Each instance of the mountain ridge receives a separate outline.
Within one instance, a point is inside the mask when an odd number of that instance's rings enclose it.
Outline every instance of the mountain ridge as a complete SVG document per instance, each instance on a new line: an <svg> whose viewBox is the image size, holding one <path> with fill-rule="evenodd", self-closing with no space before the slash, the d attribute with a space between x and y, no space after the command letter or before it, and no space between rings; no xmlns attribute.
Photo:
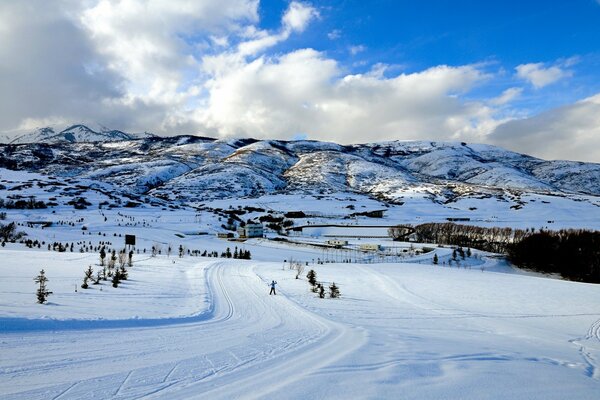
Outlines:
<svg viewBox="0 0 600 400"><path fill-rule="evenodd" d="M80 141L81 136L70 142L65 134L92 131L81 125L76 125L60 132L61 138L38 143L15 143L0 145L0 167L38 172L48 175L78 177L110 183L128 192L188 203L200 203L209 199L251 197L280 193L307 193L320 194L338 192L359 193L393 203L403 202L403 196L416 194L444 204L465 196L511 196L511 192L525 192L555 194L577 194L600 196L600 164L565 161L548 161L483 144L468 144L463 142L393 141L348 145L306 140L294 141L243 139L218 139L188 135L168 137L150 136L125 140L119 131L103 141ZM56 137L49 130L45 136L52 138Z"/></svg>

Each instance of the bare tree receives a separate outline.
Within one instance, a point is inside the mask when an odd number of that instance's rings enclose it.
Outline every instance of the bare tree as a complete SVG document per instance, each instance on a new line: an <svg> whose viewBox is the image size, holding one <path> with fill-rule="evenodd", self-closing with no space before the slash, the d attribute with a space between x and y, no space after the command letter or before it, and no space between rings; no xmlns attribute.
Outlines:
<svg viewBox="0 0 600 400"><path fill-rule="evenodd" d="M303 272L305 268L303 264L299 262L295 262L292 267L293 270L296 271L296 279L299 279L300 276Z"/></svg>
<svg viewBox="0 0 600 400"><path fill-rule="evenodd" d="M158 254L161 253L162 247L160 243L157 243L155 242L152 247L152 257L154 257Z"/></svg>
<svg viewBox="0 0 600 400"><path fill-rule="evenodd" d="M126 265L128 257L126 252L125 250L121 250L119 253L118 258L119 267L122 269Z"/></svg>

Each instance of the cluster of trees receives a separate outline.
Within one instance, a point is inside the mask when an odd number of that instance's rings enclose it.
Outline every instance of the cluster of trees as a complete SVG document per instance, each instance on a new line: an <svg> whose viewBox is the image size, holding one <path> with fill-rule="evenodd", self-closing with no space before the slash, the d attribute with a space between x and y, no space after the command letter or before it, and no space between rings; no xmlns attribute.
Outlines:
<svg viewBox="0 0 600 400"><path fill-rule="evenodd" d="M519 266L546 273L558 273L562 276L569 279L588 282L600 283L600 232L596 231L576 230L562 230L558 231L543 231L532 233L509 246L508 251L509 260Z"/></svg>
<svg viewBox="0 0 600 400"><path fill-rule="evenodd" d="M325 298L325 287L323 283L317 281L317 275L315 271L311 269L307 274L307 278L308 282L311 286L311 291L318 294L320 298ZM330 298L340 298L341 294L338 286L333 282L329 287L329 294Z"/></svg>
<svg viewBox="0 0 600 400"><path fill-rule="evenodd" d="M186 248L181 244L178 249L178 254L181 259L186 253L191 256L211 257L218 258L218 257L225 258L242 259L251 260L251 253L249 250L239 249L236 245L233 252L228 246L225 251L220 253L216 251L200 250L191 250ZM152 258L163 253L162 247L159 243L155 243L151 249ZM173 250L170 244L165 250L167 255L170 256ZM143 249L143 253L146 253L146 249Z"/></svg>
<svg viewBox="0 0 600 400"><path fill-rule="evenodd" d="M453 253L453 260L470 256L470 248L475 248L486 251L508 255L510 261L517 266L531 269L539 272L560 274L563 278L588 282L600 283L600 231L579 230L575 229L555 231L529 229L525 230L496 227L489 228L449 223L428 223L415 226L415 232L416 240L422 242L459 246ZM461 249L467 246L467 252Z"/></svg>
<svg viewBox="0 0 600 400"><path fill-rule="evenodd" d="M25 233L17 231L17 226L15 222L13 222L6 224L0 224L0 239L3 243L6 242L13 242L22 238L25 234Z"/></svg>
<svg viewBox="0 0 600 400"><path fill-rule="evenodd" d="M506 253L508 247L513 244L519 242L525 237L531 234L533 231L526 230L514 229L506 227L489 227L491 228L457 224L449 222L445 223L428 223L417 225L414 233L417 241L424 243L432 243L465 247L475 248L486 251L497 253Z"/></svg>
<svg viewBox="0 0 600 400"><path fill-rule="evenodd" d="M47 208L47 204L43 201L39 201L33 196L27 199L21 199L17 200L7 199L7 200L0 198L0 208L13 209L43 209Z"/></svg>

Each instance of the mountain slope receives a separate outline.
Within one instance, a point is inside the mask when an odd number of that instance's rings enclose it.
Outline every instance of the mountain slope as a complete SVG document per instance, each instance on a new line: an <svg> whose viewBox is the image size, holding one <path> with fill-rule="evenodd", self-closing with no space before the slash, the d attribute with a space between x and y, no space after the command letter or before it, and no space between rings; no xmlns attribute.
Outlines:
<svg viewBox="0 0 600 400"><path fill-rule="evenodd" d="M0 145L0 167L17 170L38 171L49 175L78 177L110 183L130 193L145 194L188 202L201 202L205 200L246 196L254 197L274 193L312 193L317 194L343 192L363 194L391 202L401 201L405 193L417 193L434 201L445 203L466 196L497 196L514 197L516 193L539 193L560 195L577 194L600 196L600 164L542 160L492 146L449 142L400 141L349 145L312 141L287 141L243 139L235 140L218 140L194 136L162 137L151 136L137 139L118 131L95 132L79 124L57 134L50 130L37 131L40 142L34 143Z"/></svg>
<svg viewBox="0 0 600 400"><path fill-rule="evenodd" d="M96 131L82 124L78 124L67 127L57 133L54 128L50 127L39 128L32 132L21 135L8 142L14 144L37 143L59 143L68 142L72 143L91 142L101 142L114 141L131 140L155 136L149 133L137 134L126 133L118 130L110 130L104 127Z"/></svg>

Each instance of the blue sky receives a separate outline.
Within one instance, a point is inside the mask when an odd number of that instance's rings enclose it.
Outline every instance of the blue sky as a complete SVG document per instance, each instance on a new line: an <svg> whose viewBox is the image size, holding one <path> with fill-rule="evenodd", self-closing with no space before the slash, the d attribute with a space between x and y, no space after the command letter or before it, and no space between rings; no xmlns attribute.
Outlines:
<svg viewBox="0 0 600 400"><path fill-rule="evenodd" d="M546 87L541 90L530 90L521 103L525 107L537 111L578 100L600 92L600 3L594 0L463 1L406 1L382 0L364 1L326 0L311 3L319 6L321 18L315 22L310 32L281 44L277 50L285 52L298 47L309 47L326 52L342 62L347 70L353 73L365 72L377 62L391 65L390 73L419 71L442 64L455 66L484 63L490 71L506 70L506 76L499 76L477 94L481 96L491 96L499 90L520 83L511 73L518 65L536 62L552 64L561 59L577 58L577 63L570 68L576 72L567 82ZM275 29L289 2L276 0L261 1L260 14L265 27ZM349 49L359 46L361 50L353 55Z"/></svg>
<svg viewBox="0 0 600 400"><path fill-rule="evenodd" d="M600 0L549 1L480 1L210 0L114 0L62 1L25 0L0 3L0 133L9 137L45 126L61 127L73 123L97 124L126 131L148 131L164 135L195 134L218 137L245 137L287 139L302 137L346 143L388 140L443 140L488 143L546 158L560 158L600 162L600 38Z"/></svg>

